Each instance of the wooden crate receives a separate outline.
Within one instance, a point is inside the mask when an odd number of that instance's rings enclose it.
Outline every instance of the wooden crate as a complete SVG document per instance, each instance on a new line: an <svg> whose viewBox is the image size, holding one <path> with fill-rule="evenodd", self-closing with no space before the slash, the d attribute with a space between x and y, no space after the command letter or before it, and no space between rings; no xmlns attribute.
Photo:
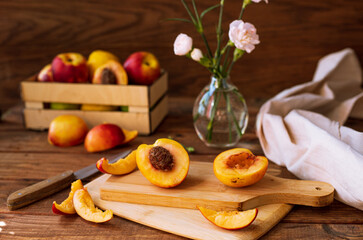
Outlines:
<svg viewBox="0 0 363 240"><path fill-rule="evenodd" d="M165 71L161 77L150 86L130 85L112 85L90 84L80 84L48 82L36 82L34 77L22 82L21 87L22 98L25 103L24 116L26 128L30 129L43 130L48 128L50 123L56 116L66 114L76 115L85 120L89 127L104 123L113 123L130 130L138 130L140 135L147 135L153 132L167 114L168 108L167 103L168 99L166 95L168 82L168 75ZM53 102L80 104L97 104L119 106L128 106L128 112L116 111L92 111L70 110L55 110L46 108L47 104Z"/></svg>

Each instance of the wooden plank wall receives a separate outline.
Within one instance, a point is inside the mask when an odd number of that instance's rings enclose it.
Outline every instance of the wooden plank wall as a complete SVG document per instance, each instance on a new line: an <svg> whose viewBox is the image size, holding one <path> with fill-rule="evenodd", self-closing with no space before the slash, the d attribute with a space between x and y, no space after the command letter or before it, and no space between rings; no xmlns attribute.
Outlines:
<svg viewBox="0 0 363 240"><path fill-rule="evenodd" d="M20 101L19 82L36 73L58 53L62 52L73 51L87 55L94 49L110 50L124 59L133 51L144 50L153 52L160 60L162 66L170 73L169 87L171 96L185 96L194 98L208 81L209 75L201 66L183 57L178 57L173 54L172 45L177 34L182 31L194 37L196 47L202 47L202 42L190 24L178 22L165 22L164 19L172 17L188 17L179 1L161 0L139 0L127 1L105 0L101 1L93 0L31 0L0 0L0 99L0 109L3 110ZM261 3L248 6L243 19L255 24L261 39L261 43L252 54L245 56L233 69L232 80L241 90L247 100L254 99L266 100L286 88L311 79L318 59L328 53L349 47L356 51L361 61L363 60L363 1L359 0L318 0L270 0L268 4ZM239 13L242 0L226 0L224 28L227 33L229 24ZM214 33L217 17L217 11L213 11L205 19L205 28L209 39L214 42ZM197 1L198 8L202 10L218 1Z"/></svg>

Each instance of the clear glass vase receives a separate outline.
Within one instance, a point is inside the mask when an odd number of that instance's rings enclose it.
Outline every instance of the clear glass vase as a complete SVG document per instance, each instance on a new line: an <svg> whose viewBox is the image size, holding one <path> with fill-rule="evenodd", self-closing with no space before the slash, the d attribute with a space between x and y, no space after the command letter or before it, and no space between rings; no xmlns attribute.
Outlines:
<svg viewBox="0 0 363 240"><path fill-rule="evenodd" d="M210 84L205 86L195 101L193 109L193 113L194 127L199 137L207 146L212 147L226 148L234 146L237 144L244 133L248 123L248 109L242 94L238 91L237 87L230 83L229 78L223 79L219 79L212 76Z"/></svg>

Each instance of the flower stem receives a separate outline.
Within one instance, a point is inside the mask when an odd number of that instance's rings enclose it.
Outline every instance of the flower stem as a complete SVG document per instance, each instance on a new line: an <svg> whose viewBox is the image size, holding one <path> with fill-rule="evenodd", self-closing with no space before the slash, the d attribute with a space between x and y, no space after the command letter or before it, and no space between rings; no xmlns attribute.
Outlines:
<svg viewBox="0 0 363 240"><path fill-rule="evenodd" d="M216 96L214 99L211 115L211 117L207 127L207 133L206 138L208 142L211 142L212 138L213 126L215 116L217 107L219 103L220 99L220 92L218 91L216 92L212 93L217 95Z"/></svg>
<svg viewBox="0 0 363 240"><path fill-rule="evenodd" d="M215 61L216 63L215 68L217 68L219 67L220 57L221 54L220 53L221 42L222 34L222 29L221 29L223 14L224 4L224 0L221 0L220 3L220 8L218 24L217 29L217 48L215 54Z"/></svg>

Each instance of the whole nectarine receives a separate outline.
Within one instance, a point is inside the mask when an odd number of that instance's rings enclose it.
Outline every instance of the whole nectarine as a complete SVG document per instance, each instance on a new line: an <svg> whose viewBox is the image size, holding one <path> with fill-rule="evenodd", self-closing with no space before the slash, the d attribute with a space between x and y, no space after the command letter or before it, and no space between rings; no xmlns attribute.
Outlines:
<svg viewBox="0 0 363 240"><path fill-rule="evenodd" d="M88 128L84 120L77 116L71 115L61 115L52 120L50 124L48 132L48 141L53 145L61 147L65 147L77 145L83 142L88 131Z"/></svg>
<svg viewBox="0 0 363 240"><path fill-rule="evenodd" d="M85 83L89 81L88 77L89 73L86 60L81 54L77 53L63 53L58 55L53 59L52 64L52 70L53 78L55 82L81 83Z"/></svg>

